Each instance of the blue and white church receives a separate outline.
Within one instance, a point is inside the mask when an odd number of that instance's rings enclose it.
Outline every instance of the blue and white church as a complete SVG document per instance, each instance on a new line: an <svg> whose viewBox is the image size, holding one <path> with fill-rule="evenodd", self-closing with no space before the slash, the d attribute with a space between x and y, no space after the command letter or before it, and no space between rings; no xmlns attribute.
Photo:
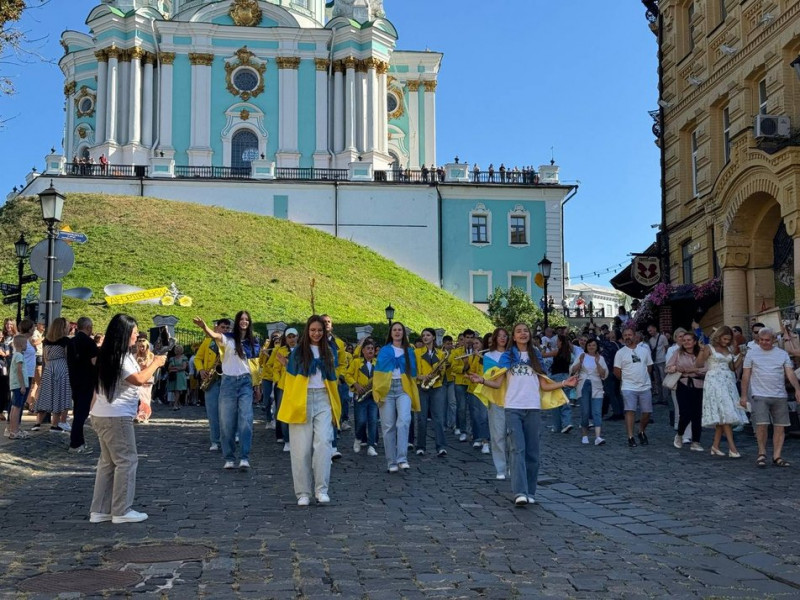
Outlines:
<svg viewBox="0 0 800 600"><path fill-rule="evenodd" d="M88 32L66 31L61 35L66 117L62 151L46 156L45 178L29 172L25 188L12 194L36 194L52 180L61 193L88 191L149 196L207 204L295 221L365 245L467 301L483 306L494 287L520 286L538 300L543 292L532 283L544 255L554 263L548 290L558 304L563 296L563 206L578 187L560 183L557 164L489 172L457 160L441 165L436 156L436 93L442 53L397 49L398 33L385 14L382 0L170 0L103 0L87 17Z"/></svg>

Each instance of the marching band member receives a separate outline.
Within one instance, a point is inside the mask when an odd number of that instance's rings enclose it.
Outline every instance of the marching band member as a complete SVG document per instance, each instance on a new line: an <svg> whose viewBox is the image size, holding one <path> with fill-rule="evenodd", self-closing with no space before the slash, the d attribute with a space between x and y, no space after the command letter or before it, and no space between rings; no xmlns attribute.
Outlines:
<svg viewBox="0 0 800 600"><path fill-rule="evenodd" d="M489 432L487 406L488 402L486 404L474 394L475 383L471 381L467 389L467 398L473 437L473 448L480 449L483 454L490 454L489 439ZM482 349L483 343L480 338L473 338L473 352L467 361L468 365L467 377L473 374L482 375L484 371L483 364Z"/></svg>
<svg viewBox="0 0 800 600"><path fill-rule="evenodd" d="M249 457L252 441L253 419L253 382L249 359L257 359L260 349L252 330L252 321L248 311L238 311L234 320L232 333L217 332L209 328L201 318L195 317L192 321L216 342L221 352L222 374L219 395L220 430L225 469L235 469L234 459L236 450L235 439L238 433L240 445L240 454L239 469L246 470L250 468Z"/></svg>
<svg viewBox="0 0 800 600"><path fill-rule="evenodd" d="M284 390L278 417L282 421L289 424L291 452L292 474L298 506L308 506L313 489L318 503L325 504L331 502L328 493L331 465L333 430L338 425L341 411L336 374L337 358L324 338L326 325L322 317L313 314L308 320L302 337L288 358L284 382ZM278 358L281 362L286 359Z"/></svg>
<svg viewBox="0 0 800 600"><path fill-rule="evenodd" d="M270 359L280 342L282 335L278 330L271 335L269 343L263 346L259 355L258 363L261 374L261 398L264 404L265 417L266 423L266 429L272 429L275 427L274 418L275 413L272 408L273 400L274 381L273 376L273 364Z"/></svg>
<svg viewBox="0 0 800 600"><path fill-rule="evenodd" d="M452 355L454 348L453 340L452 336L446 335L442 339L442 350L448 352L448 357L442 384L446 399L446 413L445 426L447 430L451 430L455 427L456 415L456 405L455 386L452 362Z"/></svg>
<svg viewBox="0 0 800 600"><path fill-rule="evenodd" d="M467 389L470 382L468 376L469 369L468 358L461 358L465 355L471 355L473 351L473 347L474 331L467 329L459 336L459 342L458 346L451 355L452 372L454 376L456 403L456 426L454 433L458 438L459 442L467 442Z"/></svg>
<svg viewBox="0 0 800 600"><path fill-rule="evenodd" d="M389 474L410 468L407 458L409 428L411 420L411 410L420 411L419 398L415 379L417 372L415 355L411 347L403 323L393 322L386 344L379 352L374 376L373 395L379 407L383 432L383 439Z"/></svg>
<svg viewBox="0 0 800 600"><path fill-rule="evenodd" d="M498 390L478 383L473 393L480 399L488 404L488 420L492 457L496 472L496 478L500 480L506 480L508 467L507 454L507 436L504 407L504 399L506 384L504 376L501 380L501 386ZM507 349L509 338L507 330L501 327L495 329L491 336L488 346L489 350L483 357L483 378L491 380L499 377L505 373L506 369L499 366L500 359Z"/></svg>
<svg viewBox="0 0 800 600"><path fill-rule="evenodd" d="M377 432L378 408L371 391L367 390L372 385L375 361L375 342L368 337L360 346L360 356L353 359L348 368L346 375L346 380L354 392L355 439L353 449L357 454L363 445L367 445L367 456L377 456Z"/></svg>
<svg viewBox="0 0 800 600"><path fill-rule="evenodd" d="M417 379L419 386L420 412L415 413L417 417L416 434L416 455L424 455L426 450L427 434L427 419L429 408L433 419L437 456L443 457L447 456L445 430L447 400L442 382L445 375L447 356L436 347L436 332L431 328L424 328L421 334L422 348L415 349L417 369ZM432 376L436 377L435 382L428 388L422 387L429 382Z"/></svg>
<svg viewBox="0 0 800 600"><path fill-rule="evenodd" d="M209 451L220 451L220 421L219 404L220 378L216 377L215 381L208 386L204 393L204 399L207 418L209 423L210 444ZM204 383L212 374L213 370L219 366L216 362L221 361L219 346L213 337L205 337L193 359L200 378ZM217 321L214 328L214 332L224 334L231 330L231 319L224 318Z"/></svg>
<svg viewBox="0 0 800 600"><path fill-rule="evenodd" d="M298 336L298 331L294 328L288 328L284 333L279 343L279 347L274 351L270 357L272 375L275 393L275 408L274 413L276 420L275 424L276 440L279 443L283 443L283 452L290 452L291 449L289 441L289 427L287 423L280 421L277 417L280 407L282 399L285 380L285 363L291 351L296 347Z"/></svg>

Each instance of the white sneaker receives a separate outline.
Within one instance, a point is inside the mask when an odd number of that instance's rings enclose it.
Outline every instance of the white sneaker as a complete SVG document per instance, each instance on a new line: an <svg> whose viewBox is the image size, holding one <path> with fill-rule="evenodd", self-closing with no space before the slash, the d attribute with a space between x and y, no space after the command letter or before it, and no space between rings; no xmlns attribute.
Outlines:
<svg viewBox="0 0 800 600"><path fill-rule="evenodd" d="M605 439L599 436L595 438L594 444L595 446L599 446L605 444Z"/></svg>
<svg viewBox="0 0 800 600"><path fill-rule="evenodd" d="M400 470L399 469L397 465L393 465L388 467L388 472L391 473L396 473Z"/></svg>
<svg viewBox="0 0 800 600"><path fill-rule="evenodd" d="M361 448L361 443L360 441L356 439L354 442L353 446L353 450L355 453L359 453Z"/></svg>
<svg viewBox="0 0 800 600"><path fill-rule="evenodd" d="M587 445L589 444L589 440L588 436L583 436L581 440L581 443L585 445Z"/></svg>
<svg viewBox="0 0 800 600"><path fill-rule="evenodd" d="M133 510L129 510L125 515L119 516L112 516L111 520L114 524L142 522L148 518L148 514L139 512Z"/></svg>
<svg viewBox="0 0 800 600"><path fill-rule="evenodd" d="M275 421L273 420L266 422L266 429L269 430L274 430L276 426Z"/></svg>
<svg viewBox="0 0 800 600"><path fill-rule="evenodd" d="M70 423L68 422L64 422L59 424L59 427L63 430L70 433L72 428Z"/></svg>
<svg viewBox="0 0 800 600"><path fill-rule="evenodd" d="M416 455L421 456L425 454L425 450L420 448L416 450Z"/></svg>
<svg viewBox="0 0 800 600"><path fill-rule="evenodd" d="M297 501L297 505L300 506L309 506L310 502L310 498L307 496L300 496Z"/></svg>
<svg viewBox="0 0 800 600"><path fill-rule="evenodd" d="M6 437L10 437L10 431L7 427L4 429L3 436Z"/></svg>
<svg viewBox="0 0 800 600"><path fill-rule="evenodd" d="M461 432L459 428L455 428L453 432L455 434L453 435L460 436L461 434Z"/></svg>
<svg viewBox="0 0 800 600"><path fill-rule="evenodd" d="M209 451L219 451L220 448L218 443L212 443L209 448Z"/></svg>
<svg viewBox="0 0 800 600"><path fill-rule="evenodd" d="M377 456L378 456L378 453L374 447L370 446L369 446L367 450L367 455L372 457Z"/></svg>
<svg viewBox="0 0 800 600"><path fill-rule="evenodd" d="M349 422L347 421L342 421L340 427L341 431L347 431L351 429L351 426Z"/></svg>
<svg viewBox="0 0 800 600"><path fill-rule="evenodd" d="M330 503L330 498L328 494L324 493L320 493L316 495L317 502L320 504L326 504Z"/></svg>
<svg viewBox="0 0 800 600"><path fill-rule="evenodd" d="M533 496L527 496L528 502L530 504L535 504L536 502L535 497Z"/></svg>
<svg viewBox="0 0 800 600"><path fill-rule="evenodd" d="M459 442L466 442L467 440L467 434L465 433L460 433L459 436Z"/></svg>
<svg viewBox="0 0 800 600"><path fill-rule="evenodd" d="M481 453L484 454L490 454L491 452L490 445L487 443L483 443L481 449Z"/></svg>
<svg viewBox="0 0 800 600"><path fill-rule="evenodd" d="M284 442L283 452L291 452L290 443L286 442L285 444Z"/></svg>
<svg viewBox="0 0 800 600"><path fill-rule="evenodd" d="M698 443L697 442L693 442L690 446L690 450L693 451L703 452L704 448Z"/></svg>
<svg viewBox="0 0 800 600"><path fill-rule="evenodd" d="M472 445L473 449L477 449L481 448L482 444L480 441L474 441Z"/></svg>
<svg viewBox="0 0 800 600"><path fill-rule="evenodd" d="M341 452L339 452L337 448L333 448L331 456L332 460L340 459L342 456Z"/></svg>
<svg viewBox="0 0 800 600"><path fill-rule="evenodd" d="M410 467L409 463L405 462L402 462L398 464L398 468L401 470L406 470L410 469Z"/></svg>
<svg viewBox="0 0 800 600"><path fill-rule="evenodd" d="M247 470L250 468L250 464L248 459L241 459L239 463L239 469L242 470Z"/></svg>
<svg viewBox="0 0 800 600"><path fill-rule="evenodd" d="M90 515L89 523L96 523L107 522L112 520L112 514L92 512Z"/></svg>
<svg viewBox="0 0 800 600"><path fill-rule="evenodd" d="M528 497L525 495L521 495L521 494L516 496L514 502L516 506L526 506L528 503Z"/></svg>
<svg viewBox="0 0 800 600"><path fill-rule="evenodd" d="M235 469L236 467L235 462L233 461L226 461L223 468L226 469Z"/></svg>
<svg viewBox="0 0 800 600"><path fill-rule="evenodd" d="M68 450L71 453L87 454L92 453L93 449L84 444L76 448L69 447Z"/></svg>
<svg viewBox="0 0 800 600"><path fill-rule="evenodd" d="M561 429L561 433L563 434L567 434L568 433L573 429L573 425L571 424L567 424Z"/></svg>
<svg viewBox="0 0 800 600"><path fill-rule="evenodd" d="M506 475L503 473L499 473L496 475L496 479L499 480L504 480L506 479Z"/></svg>
<svg viewBox="0 0 800 600"><path fill-rule="evenodd" d="M676 434L673 441L673 446L678 449L682 449L682 439L680 435Z"/></svg>

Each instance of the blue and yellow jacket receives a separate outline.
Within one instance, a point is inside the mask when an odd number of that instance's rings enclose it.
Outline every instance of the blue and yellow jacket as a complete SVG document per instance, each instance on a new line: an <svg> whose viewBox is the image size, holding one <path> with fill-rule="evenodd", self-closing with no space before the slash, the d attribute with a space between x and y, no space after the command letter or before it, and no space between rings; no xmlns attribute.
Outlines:
<svg viewBox="0 0 800 600"><path fill-rule="evenodd" d="M375 370L374 371L375 360L369 361L373 366L372 372L368 371L366 367L366 361L363 357L359 357L352 360L345 375L346 384L352 388L357 383L362 386L367 386L372 380ZM360 401L370 395L369 393L357 400Z"/></svg>
<svg viewBox="0 0 800 600"><path fill-rule="evenodd" d="M422 377L429 375L444 358L444 352L440 349L435 349L432 362L427 348L417 348L414 350L417 367L417 376ZM432 387L432 389L441 387L448 367L446 365L439 374L439 378Z"/></svg>
<svg viewBox="0 0 800 600"><path fill-rule="evenodd" d="M417 371L415 354L412 347L406 348L410 361L411 373L406 373L406 360L405 355L395 358L393 344L388 344L382 347L378 355L373 377L373 397L377 403L381 404L390 391L392 380L392 371L396 368L400 369L402 386L405 393L412 399L412 411L419 412L420 408L418 389L415 379Z"/></svg>
<svg viewBox="0 0 800 600"><path fill-rule="evenodd" d="M338 393L336 367L337 360L334 354L334 366L333 370L326 368L323 361L319 359L313 359L307 372L303 372L300 362L300 356L295 347L289 355L288 362L283 378L283 395L277 419L285 423L308 423L307 404L307 399L309 375L319 369L331 404L333 422L338 428L341 414L341 401Z"/></svg>

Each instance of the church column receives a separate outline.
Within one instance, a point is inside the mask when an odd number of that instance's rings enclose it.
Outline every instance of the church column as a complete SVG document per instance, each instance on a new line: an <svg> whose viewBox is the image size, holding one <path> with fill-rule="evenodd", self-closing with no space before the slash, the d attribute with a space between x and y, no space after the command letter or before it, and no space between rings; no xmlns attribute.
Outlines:
<svg viewBox="0 0 800 600"><path fill-rule="evenodd" d="M427 163L436 166L436 127L435 104L435 92L437 85L437 81L423 81L424 89L425 133L425 159Z"/></svg>
<svg viewBox="0 0 800 600"><path fill-rule="evenodd" d="M190 147L187 151L189 158L189 164L193 166L210 166L212 155L210 144L211 96L211 68L214 58L214 54L204 53L189 53L189 59L191 66L191 118Z"/></svg>
<svg viewBox="0 0 800 600"><path fill-rule="evenodd" d="M333 66L334 81L333 96L333 153L341 152L344 148L344 89L343 74L344 66L342 61L334 61Z"/></svg>
<svg viewBox="0 0 800 600"><path fill-rule="evenodd" d="M723 302L723 323L746 325L744 321L745 315L749 314L748 305L747 267L750 260L749 248L728 246L719 251L719 263L722 270L722 281L725 292Z"/></svg>
<svg viewBox="0 0 800 600"><path fill-rule="evenodd" d="M154 62L155 58L153 54L148 52L144 58L143 93L143 104L141 133L141 141L142 145L149 149L153 142L153 117L154 95Z"/></svg>
<svg viewBox="0 0 800 600"><path fill-rule="evenodd" d="M75 151L74 144L74 136L76 108L74 100L76 87L75 81L72 81L64 85L64 90L66 110L66 127L64 145L64 152L68 163L70 162ZM95 101L95 116L97 113L97 101ZM94 141L97 143L97 134ZM70 72L70 77L74 74Z"/></svg>
<svg viewBox="0 0 800 600"><path fill-rule="evenodd" d="M387 76L389 65L386 61L380 61L377 67L378 80L377 83L377 103L378 115L377 150L382 153L388 154L388 118L387 97L388 93Z"/></svg>
<svg viewBox="0 0 800 600"><path fill-rule="evenodd" d="M345 99L344 103L345 119L344 144L344 151L355 152L355 136L356 100L355 96L356 90L355 79L355 67L356 59L351 56L344 59L345 74Z"/></svg>
<svg viewBox="0 0 800 600"><path fill-rule="evenodd" d="M105 50L100 50L95 52L95 56L97 60L97 86L95 104L96 113L95 122L95 144L100 146L106 139L107 82L108 70L108 58Z"/></svg>
<svg viewBox="0 0 800 600"><path fill-rule="evenodd" d="M171 52L161 52L158 57L160 61L159 67L160 75L160 106L159 131L158 135L159 141L159 150L171 159L174 155L174 149L172 145L173 88L173 65L175 57L175 53Z"/></svg>
<svg viewBox="0 0 800 600"><path fill-rule="evenodd" d="M419 138L419 93L420 81L416 80L406 82L409 92L408 103L409 125L409 163L408 167L411 169L420 169Z"/></svg>
<svg viewBox="0 0 800 600"><path fill-rule="evenodd" d="M120 66L118 80L119 91L118 89L119 104L117 129L118 133L118 142L122 145L129 143L129 119L131 103L130 102L130 87L131 59L129 50L125 49L120 51Z"/></svg>
<svg viewBox="0 0 800 600"><path fill-rule="evenodd" d="M117 93L118 63L119 51L113 44L107 51L108 60L107 79L106 120L106 124L105 141L110 144L115 145L117 134Z"/></svg>
<svg viewBox="0 0 800 600"><path fill-rule="evenodd" d="M365 150L370 153L377 149L377 141L379 122L379 111L376 105L377 79L376 69L379 61L373 58L369 58L364 62L367 68L366 81L366 137Z"/></svg>
<svg viewBox="0 0 800 600"><path fill-rule="evenodd" d="M356 125L355 129L356 137L356 148L359 153L366 152L366 142L368 121L367 108L367 70L366 61L362 60L356 60Z"/></svg>
<svg viewBox="0 0 800 600"><path fill-rule="evenodd" d="M139 145L141 142L142 118L141 120L142 102L142 70L141 65L145 52L139 47L135 47L130 50L131 67L130 80L130 93L129 130L129 143Z"/></svg>
<svg viewBox="0 0 800 600"><path fill-rule="evenodd" d="M298 70L300 62L300 57L277 57L276 62L279 72L280 117L279 130L279 150L276 156L279 167L298 168L300 156L298 149Z"/></svg>
<svg viewBox="0 0 800 600"><path fill-rule="evenodd" d="M328 87L328 83L329 79L328 74L330 63L329 59L320 59L315 59L316 77L316 83L315 87L316 93L315 114L316 112L316 142L314 158L314 164L315 168L328 168L330 164L328 152L329 141L328 136L329 131L328 114L328 100L329 96Z"/></svg>

